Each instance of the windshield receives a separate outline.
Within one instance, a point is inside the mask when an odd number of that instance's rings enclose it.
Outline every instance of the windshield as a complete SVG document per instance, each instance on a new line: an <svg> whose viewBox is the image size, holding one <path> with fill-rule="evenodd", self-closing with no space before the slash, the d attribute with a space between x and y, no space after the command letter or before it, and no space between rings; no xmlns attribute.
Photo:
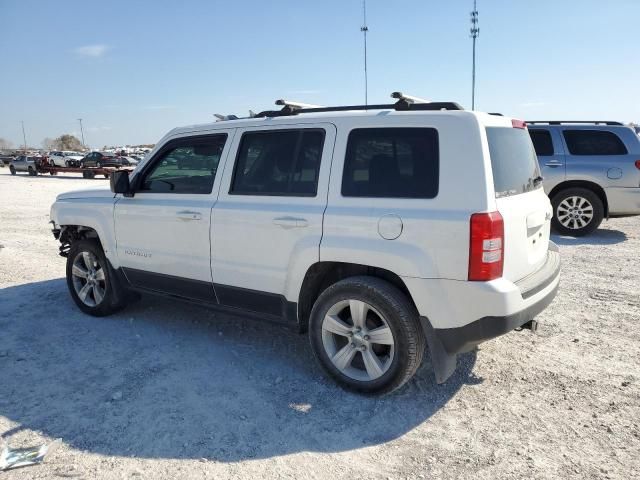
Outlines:
<svg viewBox="0 0 640 480"><path fill-rule="evenodd" d="M82 156L82 154L77 152L67 151L63 152L62 151L63 156Z"/></svg>
<svg viewBox="0 0 640 480"><path fill-rule="evenodd" d="M488 127L486 128L494 180L495 194L497 198L524 193L541 187L540 172L536 154L527 129L507 127Z"/></svg>

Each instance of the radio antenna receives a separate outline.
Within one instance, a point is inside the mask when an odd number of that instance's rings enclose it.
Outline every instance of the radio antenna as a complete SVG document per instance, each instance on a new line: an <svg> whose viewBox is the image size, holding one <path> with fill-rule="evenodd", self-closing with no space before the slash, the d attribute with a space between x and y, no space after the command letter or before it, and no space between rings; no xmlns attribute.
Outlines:
<svg viewBox="0 0 640 480"><path fill-rule="evenodd" d="M480 30L478 26L478 13L477 9L476 0L474 0L474 8L470 15L471 24L470 35L472 39L473 44L472 63L472 110L475 110L475 89L476 67L476 41L479 35Z"/></svg>
<svg viewBox="0 0 640 480"><path fill-rule="evenodd" d="M367 62L367 35L368 29L366 17L366 0L363 0L363 26L359 29L363 32L364 42L364 71L365 93L365 106L368 105L368 85Z"/></svg>

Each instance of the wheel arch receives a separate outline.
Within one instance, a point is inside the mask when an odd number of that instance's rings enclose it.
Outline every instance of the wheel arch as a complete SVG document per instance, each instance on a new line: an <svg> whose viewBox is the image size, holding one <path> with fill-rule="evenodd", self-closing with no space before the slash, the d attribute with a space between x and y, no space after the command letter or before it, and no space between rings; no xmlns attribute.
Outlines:
<svg viewBox="0 0 640 480"><path fill-rule="evenodd" d="M301 332L307 331L311 310L316 300L325 289L341 280L351 277L364 275L384 279L405 294L414 307L416 307L409 290L401 277L393 272L382 268L366 265L352 263L328 261L313 263L307 270L302 282L298 298L298 321Z"/></svg>
<svg viewBox="0 0 640 480"><path fill-rule="evenodd" d="M585 180L568 180L556 185L549 193L549 198L552 199L563 190L571 188L584 188L590 190L599 197L603 204L605 218L608 218L609 214L609 209L607 196L605 191L601 186L594 182Z"/></svg>

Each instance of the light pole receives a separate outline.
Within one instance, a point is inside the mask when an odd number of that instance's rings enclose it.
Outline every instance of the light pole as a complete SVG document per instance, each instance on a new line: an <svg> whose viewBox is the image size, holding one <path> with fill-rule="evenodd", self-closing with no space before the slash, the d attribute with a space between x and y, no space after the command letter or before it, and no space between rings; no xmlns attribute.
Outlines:
<svg viewBox="0 0 640 480"><path fill-rule="evenodd" d="M81 131L82 143L83 149L85 149L86 148L85 143L83 131L82 118L80 118L78 119L80 126Z"/></svg>
<svg viewBox="0 0 640 480"><path fill-rule="evenodd" d="M23 151L26 155L27 146L25 130L24 126L24 122L22 119L21 123L22 127L23 139Z"/></svg>
<svg viewBox="0 0 640 480"><path fill-rule="evenodd" d="M476 4L476 0L474 0L474 8L471 14L471 24L470 35L472 39L473 44L472 69L472 110L475 110L475 88L476 66L476 41L479 35L480 31L478 25L478 13Z"/></svg>
<svg viewBox="0 0 640 480"><path fill-rule="evenodd" d="M363 25L360 30L363 32L364 40L364 68L365 90L365 106L368 105L368 93L367 58L367 34L368 30L366 18L366 0L363 0Z"/></svg>

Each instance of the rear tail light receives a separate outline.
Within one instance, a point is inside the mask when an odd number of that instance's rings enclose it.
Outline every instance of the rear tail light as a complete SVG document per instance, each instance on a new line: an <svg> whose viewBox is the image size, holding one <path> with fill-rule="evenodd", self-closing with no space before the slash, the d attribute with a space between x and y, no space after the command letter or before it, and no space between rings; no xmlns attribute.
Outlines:
<svg viewBox="0 0 640 480"><path fill-rule="evenodd" d="M526 127L526 122L522 120L512 119L512 127L515 128L525 129Z"/></svg>
<svg viewBox="0 0 640 480"><path fill-rule="evenodd" d="M504 229L503 218L499 212L493 212L472 214L470 222L470 236L468 281L487 281L502 277L503 272L504 260Z"/></svg>
<svg viewBox="0 0 640 480"><path fill-rule="evenodd" d="M640 170L640 160L636 160L635 163L635 167Z"/></svg>

